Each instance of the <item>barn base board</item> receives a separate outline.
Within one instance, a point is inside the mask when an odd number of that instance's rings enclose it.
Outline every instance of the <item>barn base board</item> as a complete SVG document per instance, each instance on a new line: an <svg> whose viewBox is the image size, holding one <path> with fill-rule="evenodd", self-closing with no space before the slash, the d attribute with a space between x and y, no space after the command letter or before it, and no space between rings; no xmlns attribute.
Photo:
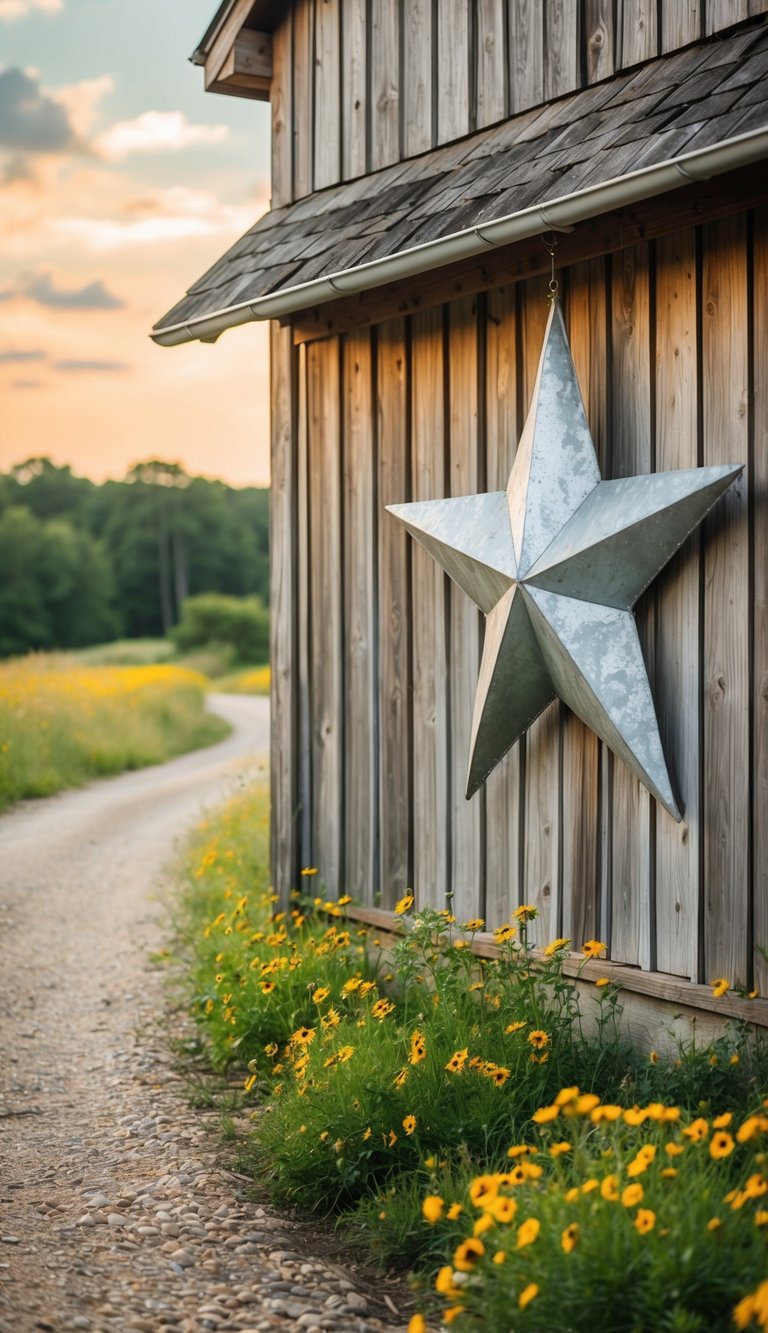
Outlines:
<svg viewBox="0 0 768 1333"><path fill-rule="evenodd" d="M622 1023L637 1050L643 1053L675 1053L683 1042L708 1044L723 1034L728 1023L745 1022L756 1028L768 1028L768 1001L759 998L752 1000L729 994L716 1001L710 987L663 974L599 960L585 962L578 954L566 955L564 973L576 979L586 1028L589 1031L589 1000L594 994L594 982L599 977L607 977L621 987ZM401 917L391 911L349 905L344 911L350 920L373 929L385 950L405 934L406 928ZM501 953L490 935L477 933L469 946L479 958L496 958Z"/></svg>

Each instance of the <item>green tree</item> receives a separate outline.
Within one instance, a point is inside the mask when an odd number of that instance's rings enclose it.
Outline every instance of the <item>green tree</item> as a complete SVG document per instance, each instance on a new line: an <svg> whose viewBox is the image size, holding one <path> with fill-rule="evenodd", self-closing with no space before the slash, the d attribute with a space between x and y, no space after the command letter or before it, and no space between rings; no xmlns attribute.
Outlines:
<svg viewBox="0 0 768 1333"><path fill-rule="evenodd" d="M99 543L85 531L78 531L66 520L41 521L25 507L15 505L0 514L0 565L5 573L0 588L0 656L19 654L34 649L73 648L115 637L122 629L115 604L114 582L108 557Z"/></svg>

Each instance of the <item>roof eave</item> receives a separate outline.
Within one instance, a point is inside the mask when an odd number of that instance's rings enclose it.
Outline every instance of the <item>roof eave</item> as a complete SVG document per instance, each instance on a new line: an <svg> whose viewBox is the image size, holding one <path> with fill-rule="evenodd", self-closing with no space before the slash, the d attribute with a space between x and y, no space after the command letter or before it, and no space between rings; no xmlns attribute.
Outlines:
<svg viewBox="0 0 768 1333"><path fill-rule="evenodd" d="M195 340L214 341L227 329L258 320L279 318L390 282L397 281L552 230L569 228L592 217L635 203L695 181L701 181L768 157L768 126L691 153L682 154L660 163L515 212L488 223L475 226L367 263L303 283L178 324L153 329L150 336L160 346L175 346Z"/></svg>

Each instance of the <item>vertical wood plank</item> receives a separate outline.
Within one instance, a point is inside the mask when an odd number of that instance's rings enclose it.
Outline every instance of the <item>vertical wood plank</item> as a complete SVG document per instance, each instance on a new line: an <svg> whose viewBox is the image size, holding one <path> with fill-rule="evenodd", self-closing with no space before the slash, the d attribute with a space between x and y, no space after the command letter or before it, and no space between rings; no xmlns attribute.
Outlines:
<svg viewBox="0 0 768 1333"><path fill-rule="evenodd" d="M315 29L314 146L314 189L320 189L339 181L341 173L341 97L339 0L315 0Z"/></svg>
<svg viewBox="0 0 768 1333"><path fill-rule="evenodd" d="M589 938L600 937L598 916L600 851L600 743L596 735L567 709L563 708L562 737L563 772L562 862L563 868L561 933L572 940L578 949ZM606 446L608 398L605 369L607 358L606 289L604 261L596 260L572 266L568 274L567 311L569 340L588 419L598 455L602 459Z"/></svg>
<svg viewBox="0 0 768 1333"><path fill-rule="evenodd" d="M364 0L343 0L342 16L343 52L341 89L342 101L342 175L345 180L365 174L367 167L367 118L368 114L366 29L367 13Z"/></svg>
<svg viewBox="0 0 768 1333"><path fill-rule="evenodd" d="M290 14L277 26L273 34L273 72L270 87L272 126L272 157L271 190L272 205L276 207L292 201L293 195L292 134L293 116L293 55L292 18Z"/></svg>
<svg viewBox="0 0 768 1333"><path fill-rule="evenodd" d="M750 0L706 0L706 31L707 35L714 33L750 17L750 12L760 12L751 9Z"/></svg>
<svg viewBox="0 0 768 1333"><path fill-rule="evenodd" d="M658 53L657 0L623 0L618 9L618 49L620 53L620 63L623 68L654 58Z"/></svg>
<svg viewBox="0 0 768 1333"><path fill-rule="evenodd" d="M612 350L613 384L612 429L613 457L611 475L617 477L649 473L652 463L648 245L639 245L619 253L612 262ZM622 762L616 758L613 765L612 864L613 891L611 956L614 960L651 967L651 796ZM649 597L640 603L636 622L647 666L651 663L653 620Z"/></svg>
<svg viewBox="0 0 768 1333"><path fill-rule="evenodd" d="M375 477L376 468L372 386L371 334L366 330L345 337L343 361L344 391L343 441L344 661L344 801L345 888L363 902L373 903L378 884L378 701L376 543Z"/></svg>
<svg viewBox="0 0 768 1333"><path fill-rule="evenodd" d="M438 0L438 52L437 135L438 144L449 142L467 133L470 127L469 110L469 17L468 0Z"/></svg>
<svg viewBox="0 0 768 1333"><path fill-rule="evenodd" d="M542 0L508 0L509 80L509 91L508 104L511 115L540 103L544 97L544 79L543 58L544 52Z"/></svg>
<svg viewBox="0 0 768 1333"><path fill-rule="evenodd" d="M745 476L731 486L704 527L704 756L703 803L705 902L705 980L717 975L745 983L748 975L747 927L749 906L749 681L749 596L747 490ZM748 460L748 409L746 225L743 213L703 228L702 326L704 465Z"/></svg>
<svg viewBox="0 0 768 1333"><path fill-rule="evenodd" d="M702 0L674 0L673 4L668 2L662 5L661 18L661 51L666 52L674 50L700 38L702 34Z"/></svg>
<svg viewBox="0 0 768 1333"><path fill-rule="evenodd" d="M476 103L476 123L478 128L489 125L503 118L506 112L505 95L505 79L506 63L504 17L504 0L477 0Z"/></svg>
<svg viewBox="0 0 768 1333"><path fill-rule="evenodd" d="M400 69L399 6L391 0L371 0L371 20L372 30L370 47L371 59L370 85L371 151L371 170L375 170L398 160L400 155Z"/></svg>
<svg viewBox="0 0 768 1333"><path fill-rule="evenodd" d="M379 576L380 748L379 771L381 845L380 865L381 907L392 907L410 885L411 816L410 655L409 537L402 525L384 511L385 505L409 500L411 491L407 430L407 389L405 332L403 320L395 319L377 327L377 404L379 467Z"/></svg>
<svg viewBox="0 0 768 1333"><path fill-rule="evenodd" d="M310 513L310 611L312 631L310 655L312 726L311 731L312 761L312 860L330 893L342 892L343 786L342 766L344 706L342 658L343 607L340 571L342 567L341 509L339 340L335 338L310 344L307 351L309 497Z"/></svg>
<svg viewBox="0 0 768 1333"><path fill-rule="evenodd" d="M293 170L294 198L301 198L313 190L314 106L314 4L307 2L293 7Z"/></svg>
<svg viewBox="0 0 768 1333"><path fill-rule="evenodd" d="M615 29L613 0L585 0L584 15L584 31L582 39L586 53L586 70L588 83L594 83L613 74L615 67Z"/></svg>
<svg viewBox="0 0 768 1333"><path fill-rule="evenodd" d="M537 906L540 914L531 931L531 937L537 945L543 945L558 934L559 917L560 771L560 703L555 699L529 728L526 738L525 789L526 801L525 818L526 836L523 895L523 902ZM549 309L546 297L546 283L541 279L527 283L523 296L522 356L524 388L523 394L524 410L527 415L538 368Z"/></svg>
<svg viewBox="0 0 768 1333"><path fill-rule="evenodd" d="M502 490L506 488L517 447L518 392L516 362L516 288L506 287L489 292L487 297L486 376L486 475L488 490ZM486 919L489 929L505 922L521 900L521 887L519 881L520 747L517 743L486 781Z"/></svg>
<svg viewBox="0 0 768 1333"><path fill-rule="evenodd" d="M271 881L283 907L287 907L291 890L298 885L299 840L297 823L298 775L296 549L297 508L296 439L293 375L294 357L290 328L281 329L274 322L270 327L271 431L270 561L270 651L271 673L270 715L271 731Z"/></svg>
<svg viewBox="0 0 768 1333"><path fill-rule="evenodd" d="M657 585L658 611L656 630L656 701L662 741L673 786L684 809L684 823L677 825L665 812L659 811L656 828L656 969L697 979L699 910L700 765L699 726L701 701L699 651L699 559L700 539L697 532L668 566ZM657 470L697 467L698 432L697 373L696 267L695 238L692 230L659 239L656 249L656 334Z"/></svg>
<svg viewBox="0 0 768 1333"><path fill-rule="evenodd" d="M446 589L446 577L429 555L412 542L413 718L414 887L418 905L445 906L448 886L448 801ZM412 493L415 500L445 497L443 361L443 311L438 307L413 316L411 352L411 437Z"/></svg>
<svg viewBox="0 0 768 1333"><path fill-rule="evenodd" d="M433 108L432 85L433 42L432 19L432 0L410 0L404 9L403 132L403 152L406 157L425 151L433 146Z"/></svg>
<svg viewBox="0 0 768 1333"><path fill-rule="evenodd" d="M451 887L454 895L453 911L461 921L477 916L484 894L481 879L481 834L482 796L479 792L468 803L465 793L473 710L479 667L480 622L477 608L460 588L450 583L450 632L449 655L451 756L450 765L452 857L451 862ZM476 304L471 297L450 304L448 384L450 459L448 494L463 495L477 493L480 487L478 468L478 369Z"/></svg>
<svg viewBox="0 0 768 1333"><path fill-rule="evenodd" d="M544 82L546 99L551 99L580 87L580 61L579 6L568 0L546 0L545 17Z"/></svg>
<svg viewBox="0 0 768 1333"><path fill-rule="evenodd" d="M308 462L309 440L308 369L307 344L301 344L298 349L298 398L297 483L297 547L298 569L297 587L298 687L298 730L299 752L298 810L300 830L299 853L301 868L312 864L312 755L310 665L311 611L310 584L310 536L311 520L309 504L309 469Z"/></svg>
<svg viewBox="0 0 768 1333"><path fill-rule="evenodd" d="M754 299L753 368L754 399L752 492L754 509L754 545L753 560L755 603L753 687L754 697L754 769L752 777L752 817L754 834L752 890L755 946L768 950L768 820L765 815L768 810L768 520L768 369L764 350L768 343L768 208L762 208L754 212L754 236L753 285ZM754 958L755 984L763 995L768 991L768 963L756 949Z"/></svg>

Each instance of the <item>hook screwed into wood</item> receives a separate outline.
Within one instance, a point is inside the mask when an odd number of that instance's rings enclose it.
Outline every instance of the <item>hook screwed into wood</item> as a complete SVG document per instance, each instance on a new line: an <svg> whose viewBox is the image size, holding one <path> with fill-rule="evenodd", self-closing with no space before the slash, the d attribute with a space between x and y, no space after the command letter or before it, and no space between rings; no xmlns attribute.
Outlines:
<svg viewBox="0 0 768 1333"><path fill-rule="evenodd" d="M557 301L559 292L559 284L555 276L555 252L557 245L557 236L553 229L548 239L545 235L542 235L542 241L551 259L551 271L550 280L548 286L548 294L547 299L549 304L552 305Z"/></svg>

